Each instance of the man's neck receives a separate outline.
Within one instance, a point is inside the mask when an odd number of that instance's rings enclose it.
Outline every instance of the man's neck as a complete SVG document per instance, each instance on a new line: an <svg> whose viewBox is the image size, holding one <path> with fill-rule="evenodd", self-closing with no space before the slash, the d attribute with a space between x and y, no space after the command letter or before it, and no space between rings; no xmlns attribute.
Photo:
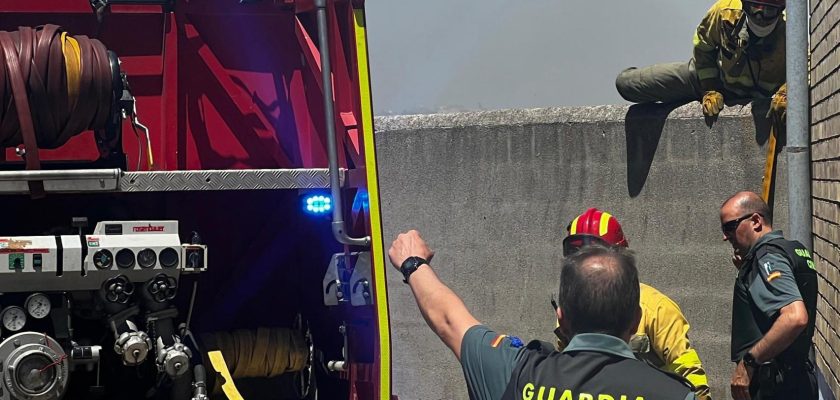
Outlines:
<svg viewBox="0 0 840 400"><path fill-rule="evenodd" d="M758 232L758 236L756 240L758 240L765 236L765 235L769 234L773 232L773 228L769 226L764 226L760 232Z"/></svg>
<svg viewBox="0 0 840 400"><path fill-rule="evenodd" d="M755 245L757 243L765 236L773 231L772 227L763 227L761 231L757 232L755 237L750 247L749 251L751 251Z"/></svg>

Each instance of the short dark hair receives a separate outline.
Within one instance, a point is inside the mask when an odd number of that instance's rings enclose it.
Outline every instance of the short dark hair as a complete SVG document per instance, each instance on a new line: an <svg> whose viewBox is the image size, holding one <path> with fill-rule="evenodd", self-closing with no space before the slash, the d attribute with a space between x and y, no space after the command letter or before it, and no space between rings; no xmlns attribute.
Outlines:
<svg viewBox="0 0 840 400"><path fill-rule="evenodd" d="M721 208L734 199L738 198L735 204L744 215L751 214L757 214L761 215L767 225L772 227L773 221L772 211L766 202L757 194L753 192L740 192L731 196L722 204Z"/></svg>
<svg viewBox="0 0 840 400"><path fill-rule="evenodd" d="M772 213L767 203L760 198L750 197L745 197L738 205L744 212L744 214L751 213L757 213L763 217L767 225L772 227Z"/></svg>
<svg viewBox="0 0 840 400"><path fill-rule="evenodd" d="M559 301L564 319L568 319L572 335L582 333L602 333L620 337L628 330L636 317L639 307L640 287L635 259L632 252L622 247L606 247L598 245L591 245L583 248L578 252L564 259L560 277ZM589 261L594 258L600 258L599 267L593 267Z"/></svg>

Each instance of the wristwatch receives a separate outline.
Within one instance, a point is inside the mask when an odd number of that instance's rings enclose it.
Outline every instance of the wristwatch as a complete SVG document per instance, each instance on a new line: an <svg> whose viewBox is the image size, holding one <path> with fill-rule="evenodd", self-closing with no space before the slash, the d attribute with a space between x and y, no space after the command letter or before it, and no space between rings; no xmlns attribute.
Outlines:
<svg viewBox="0 0 840 400"><path fill-rule="evenodd" d="M408 280L411 274L415 272L420 266L428 263L424 258L413 256L406 259L401 265L400 270L404 277L404 283L408 284Z"/></svg>
<svg viewBox="0 0 840 400"><path fill-rule="evenodd" d="M744 365L753 368L753 369L757 369L761 367L761 364L757 362L757 361L751 353L747 352L742 358Z"/></svg>

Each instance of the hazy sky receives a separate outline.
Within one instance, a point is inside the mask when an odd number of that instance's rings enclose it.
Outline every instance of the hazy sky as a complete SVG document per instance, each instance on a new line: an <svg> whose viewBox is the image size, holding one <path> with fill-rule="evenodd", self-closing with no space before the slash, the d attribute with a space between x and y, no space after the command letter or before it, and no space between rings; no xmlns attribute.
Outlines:
<svg viewBox="0 0 840 400"><path fill-rule="evenodd" d="M623 68L661 62L689 60L691 53L693 31L714 0L394 0L366 0L374 108L377 115L435 112L449 110L467 110L624 103L614 89L615 77Z"/></svg>

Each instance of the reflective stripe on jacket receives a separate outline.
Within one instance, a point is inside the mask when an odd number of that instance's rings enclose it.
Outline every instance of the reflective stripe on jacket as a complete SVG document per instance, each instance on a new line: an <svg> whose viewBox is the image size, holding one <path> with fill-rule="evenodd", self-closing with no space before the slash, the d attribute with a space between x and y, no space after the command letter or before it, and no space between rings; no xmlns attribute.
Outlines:
<svg viewBox="0 0 840 400"><path fill-rule="evenodd" d="M689 324L678 306L669 298L654 288L645 284L641 284L640 303L642 310L642 318L636 334L631 340L631 347L638 357L646 359L662 369L671 371L684 377L695 386L695 392L699 400L707 400L711 398L707 377L698 354L691 345L688 336ZM648 350L642 347L637 348L637 343L641 344L648 340L649 344Z"/></svg>
<svg viewBox="0 0 840 400"><path fill-rule="evenodd" d="M642 318L636 333L631 339L630 347L639 359L644 359L663 370L672 372L682 376L694 385L698 400L712 400L706 374L698 354L691 345L688 336L690 326L680 309L671 299L654 288L645 284L640 284L640 304L642 311ZM562 351L566 344L559 340L556 344L558 350Z"/></svg>

